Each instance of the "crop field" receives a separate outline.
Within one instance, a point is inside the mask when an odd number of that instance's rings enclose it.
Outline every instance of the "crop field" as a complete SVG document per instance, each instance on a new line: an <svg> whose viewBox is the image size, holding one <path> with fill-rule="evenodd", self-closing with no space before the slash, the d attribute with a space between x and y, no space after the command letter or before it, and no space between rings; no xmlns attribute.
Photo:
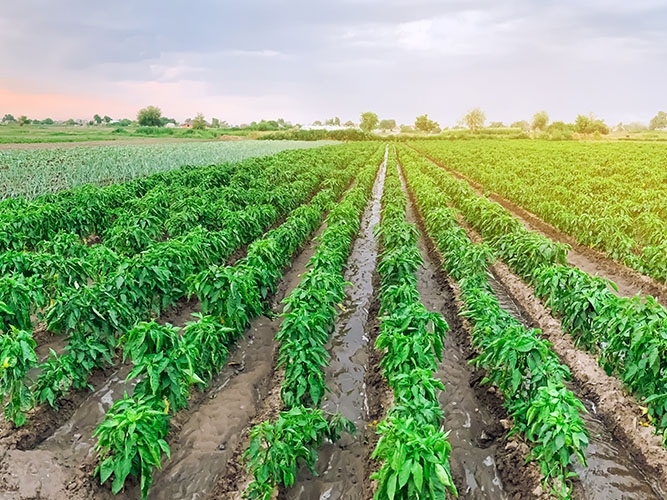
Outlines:
<svg viewBox="0 0 667 500"><path fill-rule="evenodd" d="M658 145L446 140L397 143L370 141L341 144L251 142L99 147L0 152L0 175L7 186L0 212L0 499L84 500L281 499L421 500L470 499L665 499L667 494L667 300L664 281L667 262L667 183L663 150Z"/></svg>
<svg viewBox="0 0 667 500"><path fill-rule="evenodd" d="M287 149L318 147L327 143L322 140L318 143L293 141L250 141L228 142L191 142L163 144L109 145L15 149L0 150L0 200L16 196L33 197L85 184L108 185L186 166L198 166L240 161L245 158L268 155Z"/></svg>
<svg viewBox="0 0 667 500"><path fill-rule="evenodd" d="M435 160L481 184L485 190L495 193L530 211L558 229L574 237L579 244L601 250L612 258L665 283L667 278L667 149L660 144L640 143L614 143L546 142L515 141L509 142L487 141L433 142L424 141L411 144Z"/></svg>

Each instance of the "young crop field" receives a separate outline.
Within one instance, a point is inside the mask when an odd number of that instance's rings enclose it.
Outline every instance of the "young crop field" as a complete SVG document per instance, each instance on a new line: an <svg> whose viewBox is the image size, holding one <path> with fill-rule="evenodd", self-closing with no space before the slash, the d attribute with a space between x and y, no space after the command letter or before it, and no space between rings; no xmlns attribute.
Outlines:
<svg viewBox="0 0 667 500"><path fill-rule="evenodd" d="M84 184L108 185L186 166L203 166L237 161L250 157L269 155L287 149L318 147L327 142L271 141L247 141L229 142L218 141L214 142L193 142L158 144L116 145L96 145L68 147L0 149L0 200L16 196L35 197L42 194L56 192Z"/></svg>
<svg viewBox="0 0 667 500"><path fill-rule="evenodd" d="M525 141L453 141L447 142L421 141L410 144L443 165L477 182L488 192L495 193L524 208L575 239L578 244L600 250L612 258L662 282L667 282L667 149L660 144L640 143L601 143Z"/></svg>
<svg viewBox="0 0 667 500"><path fill-rule="evenodd" d="M0 499L205 500L313 500L579 499L648 500L667 498L667 310L660 268L665 262L665 178L660 147L641 144L565 144L492 140L488 141L354 142L339 144L211 143L31 151L7 156L15 184L0 205ZM483 194L480 185L512 202Z"/></svg>

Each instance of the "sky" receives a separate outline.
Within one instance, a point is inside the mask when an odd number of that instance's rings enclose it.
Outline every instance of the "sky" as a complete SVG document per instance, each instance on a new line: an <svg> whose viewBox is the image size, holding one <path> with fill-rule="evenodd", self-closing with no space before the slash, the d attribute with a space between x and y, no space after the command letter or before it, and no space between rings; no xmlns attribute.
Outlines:
<svg viewBox="0 0 667 500"><path fill-rule="evenodd" d="M304 124L333 117L356 121L364 110L408 124L424 112L443 126L453 126L470 108L481 107L489 121L511 122L531 118L536 111L547 110L552 120L573 121L578 113L593 113L610 124L635 121L648 122L660 109L667 110L667 1L663 0L251 0L58 0L0 0L0 116L9 113L41 119L91 118L93 114L135 118L139 108L157 104L165 115L181 121L200 112L234 124L277 118Z"/></svg>

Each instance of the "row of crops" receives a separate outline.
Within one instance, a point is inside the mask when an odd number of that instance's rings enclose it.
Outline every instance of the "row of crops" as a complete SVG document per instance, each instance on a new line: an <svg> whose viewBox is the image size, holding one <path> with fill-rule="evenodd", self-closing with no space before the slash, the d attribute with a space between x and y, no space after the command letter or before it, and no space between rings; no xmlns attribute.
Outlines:
<svg viewBox="0 0 667 500"><path fill-rule="evenodd" d="M564 384L570 377L569 369L560 363L547 342L541 338L539 330L528 329L501 308L488 280L488 267L493 255L487 246L472 243L457 222L456 213L448 207L450 201L430 175L431 162L407 150L401 150L400 156L410 189L414 192L418 209L425 217L425 224L429 236L443 256L445 271L459 283L464 307L461 313L472 323L472 342L479 355L472 361L487 371L486 382L496 385L501 391L508 414L514 418L514 432L520 432L535 445L531 457L539 463L545 481L556 495L567 498L571 491L569 464L573 458L585 464L584 452L588 441L588 435L580 416L585 407Z"/></svg>
<svg viewBox="0 0 667 500"><path fill-rule="evenodd" d="M663 146L652 144L600 143L554 143L510 141L472 141L452 142L422 141L410 145L441 163L467 176L492 191L527 209L555 227L572 236L581 244L599 249L615 259L662 282L667 282L667 155Z"/></svg>
<svg viewBox="0 0 667 500"><path fill-rule="evenodd" d="M318 218L353 177L372 147L362 146L283 153L262 161L250 160L237 164L232 173L226 166L201 169L200 174L178 178L168 172L122 185L94 190L99 200L124 189L125 202L120 202L88 229L103 232L105 222L112 226L120 219L131 216L140 220L155 212L179 210L184 185L200 193L219 189L221 199L229 189L251 195L244 201L217 208L221 217L214 227L206 227L206 215L216 208L204 205L201 212L189 212L200 222L176 238L162 234L143 240L140 253L117 251L102 244L85 245L84 227L80 225L72 232L42 226L42 238L38 245L31 245L32 237L21 230L10 235L23 243L24 250L5 251L0 256L3 275L0 279L0 315L2 374L0 389L5 406L5 415L17 425L23 425L29 410L39 404L48 404L57 408L58 401L71 390L86 388L91 373L116 361L119 343L137 322L158 316L183 297L200 295L204 314L224 300L234 305L237 297L225 297L231 291L219 280L246 280L248 288L256 277L245 271L252 259L271 258L274 265L273 273L285 263L279 259L280 253L297 250L290 238L308 235L293 227L294 217L301 217L316 227ZM53 352L46 362L38 363L32 331L42 319L46 319L48 331L67 336L67 345L62 353ZM291 211L283 229L264 242L251 247L238 272L224 266L225 261L238 249L250 243ZM72 192L63 192L54 199L35 201L58 209L71 202ZM242 323L243 311L224 310L228 327L239 327ZM270 274L260 278L265 281L258 297L259 303L271 289L270 280L278 279ZM2 215L19 220L21 205L6 207ZM34 383L27 375L35 367L40 375ZM81 209L96 213L93 199ZM310 207L300 208L317 190Z"/></svg>
<svg viewBox="0 0 667 500"><path fill-rule="evenodd" d="M567 246L554 242L543 236L529 231L504 208L484 197L477 196L470 186L413 151L401 150L401 157L416 162L448 198L450 204L458 208L467 222L476 229L485 240L488 250L507 263L512 270L535 288L535 293L562 321L563 329L573 335L576 345L596 355L600 364L608 374L617 376L632 393L647 407L649 418L667 444L667 309L650 296L626 298L614 294L615 285L604 278L591 276L580 270L566 265Z"/></svg>
<svg viewBox="0 0 667 500"><path fill-rule="evenodd" d="M313 473L319 447L325 438L335 442L343 430L354 433L354 425L339 414L326 414L320 408L326 389L324 370L330 357L325 346L335 325L337 307L345 296L344 267L349 255L353 240L359 229L361 214L368 201L381 157L376 157L358 176L356 184L330 213L326 220L326 228L318 239L318 245L299 284L287 298L283 321L275 340L280 344L278 366L285 368L280 393L284 409L274 421L266 420L250 431L250 444L245 453L248 468L254 478L245 492L246 498L269 500L278 486L291 487L296 480L299 463L304 463Z"/></svg>
<svg viewBox="0 0 667 500"><path fill-rule="evenodd" d="M0 150L0 200L18 196L32 198L42 194L56 192L84 184L108 185L171 170L185 166L198 166L219 164L223 162L237 162L246 158L270 155L288 149L319 147L328 142L270 141L250 141L226 142L216 141L154 144L150 145L124 145L15 149Z"/></svg>
<svg viewBox="0 0 667 500"><path fill-rule="evenodd" d="M510 434L520 434L531 445L529 458L539 465L544 484L555 497L571 497L574 461L585 465L589 434L581 417L585 407L569 387L570 374L537 329L528 328L502 308L489 282L489 266L499 257L532 286L575 339L576 344L596 355L607 373L618 376L645 406L657 430L667 437L667 310L649 297L622 298L613 293L613 284L566 265L568 247L526 230L511 214L407 145L388 148L362 143L278 153L269 157L207 167L177 169L104 187L88 185L31 199L14 197L0 203L0 392L6 419L21 427L42 407L58 408L69 394L90 388L92 376L105 368L127 365L134 390L114 402L95 431L97 458L95 475L116 494L137 481L143 498L147 498L155 472L171 454L169 433L175 416L187 406L195 391L204 391L226 364L229 353L257 317L270 313L270 300L290 263L324 221L324 229L298 286L287 296L277 336L281 404L274 416L249 430L250 441L243 458L251 479L245 498L269 500L282 488L293 486L305 468L314 473L319 446L357 428L344 417L321 410L327 390L328 348L346 292L345 267L384 155L386 171L377 236L380 244L379 334L374 347L382 353L380 368L393 397L393 405L376 428L379 438L372 457L380 467L373 475L376 500L420 498L438 500L457 494L449 463L452 458L445 416L438 399L445 386L435 375L449 327L439 312L431 312L422 304L417 287L417 271L422 264L417 226L406 221L408 198L400 176L411 193L427 234L442 258L443 270L460 285L461 315L469 321L475 365L485 371L484 383L496 386L513 426ZM184 299L195 299L201 311L183 326L173 326L159 318ZM41 362L36 354L43 328L66 339L65 347ZM485 241L474 244L458 222L463 218Z"/></svg>

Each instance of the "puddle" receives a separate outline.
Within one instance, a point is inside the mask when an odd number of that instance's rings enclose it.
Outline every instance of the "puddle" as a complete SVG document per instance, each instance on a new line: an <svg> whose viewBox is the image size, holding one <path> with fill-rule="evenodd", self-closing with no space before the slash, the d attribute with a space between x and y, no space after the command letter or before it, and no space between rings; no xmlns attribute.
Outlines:
<svg viewBox="0 0 667 500"><path fill-rule="evenodd" d="M345 311L339 316L328 348L331 358L328 366L325 370L327 386L330 391L322 405L323 409L330 412L339 412L356 424L358 434L354 437L344 434L336 444L326 443L318 450L317 478L302 470L293 488L284 492L280 498L307 500L354 500L363 498L363 487L366 469L367 453L364 436L367 428L369 411L365 380L368 357L366 328L368 324L369 307L373 297L372 277L375 272L378 248L372 229L380 222L381 200L384 184L386 158L378 172L373 188L372 199L363 214L359 234L355 240L348 261L345 279L353 284L346 289L347 295L343 305Z"/></svg>

